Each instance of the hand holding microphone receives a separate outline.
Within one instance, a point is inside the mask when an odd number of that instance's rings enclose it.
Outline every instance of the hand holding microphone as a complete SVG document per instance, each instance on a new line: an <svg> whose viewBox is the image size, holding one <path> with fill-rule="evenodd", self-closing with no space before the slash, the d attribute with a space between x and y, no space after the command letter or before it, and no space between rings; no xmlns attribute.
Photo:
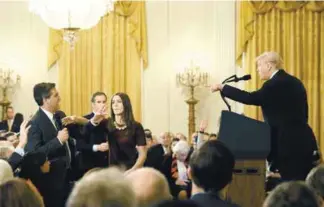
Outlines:
<svg viewBox="0 0 324 207"><path fill-rule="evenodd" d="M61 143L63 143L67 141L69 137L69 134L67 128L65 128L59 131L57 136Z"/></svg>

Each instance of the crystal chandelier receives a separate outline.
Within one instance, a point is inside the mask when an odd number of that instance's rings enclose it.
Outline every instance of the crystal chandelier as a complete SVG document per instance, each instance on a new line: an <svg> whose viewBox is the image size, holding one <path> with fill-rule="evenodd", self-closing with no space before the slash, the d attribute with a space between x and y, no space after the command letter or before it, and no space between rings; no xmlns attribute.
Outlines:
<svg viewBox="0 0 324 207"><path fill-rule="evenodd" d="M46 24L51 28L64 31L63 39L69 43L73 49L77 39L77 32L83 29L88 29L95 26L100 20L103 16L110 12L114 10L114 4L115 0L29 0L29 10L33 13L39 15Z"/></svg>

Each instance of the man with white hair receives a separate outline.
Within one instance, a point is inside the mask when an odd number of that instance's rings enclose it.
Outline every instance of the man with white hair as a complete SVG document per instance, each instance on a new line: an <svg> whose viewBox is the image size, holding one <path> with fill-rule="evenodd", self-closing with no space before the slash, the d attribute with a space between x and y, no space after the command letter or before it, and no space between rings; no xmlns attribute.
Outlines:
<svg viewBox="0 0 324 207"><path fill-rule="evenodd" d="M275 52L266 52L256 58L257 70L261 79L266 81L259 90L252 92L243 91L228 85L216 84L211 87L212 92L220 91L224 96L236 101L249 105L261 106L265 122L269 124L271 128L271 151L268 160L271 164L273 168L277 168L283 180L304 180L313 166L313 154L317 149L316 139L312 130L308 124L308 107L306 90L302 82L295 77L285 72L282 68L282 61L279 55Z"/></svg>
<svg viewBox="0 0 324 207"><path fill-rule="evenodd" d="M166 178L162 173L158 171L153 168L144 167L136 170L126 175L126 177L130 182L132 186L135 193L138 204L138 206L147 207L165 200L171 200L172 198L169 188L168 182Z"/></svg>
<svg viewBox="0 0 324 207"><path fill-rule="evenodd" d="M92 172L86 175L79 180L74 187L69 197L67 202L66 207L99 207L103 206L108 207L137 207L137 202L133 190L128 181L120 170L114 167L110 167L105 169Z"/></svg>
<svg viewBox="0 0 324 207"><path fill-rule="evenodd" d="M188 167L188 162L190 154L191 149L189 143L183 140L179 140L176 144L173 149L173 153L174 157L171 166L171 175L174 180L175 180L175 185L171 186L172 192L172 194L182 200L189 198L190 192L190 181L188 177L187 171Z"/></svg>

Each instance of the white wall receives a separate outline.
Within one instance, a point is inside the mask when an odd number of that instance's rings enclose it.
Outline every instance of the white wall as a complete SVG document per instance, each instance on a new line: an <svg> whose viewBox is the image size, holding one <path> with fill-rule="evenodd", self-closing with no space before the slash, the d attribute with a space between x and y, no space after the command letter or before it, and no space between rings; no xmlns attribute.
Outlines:
<svg viewBox="0 0 324 207"><path fill-rule="evenodd" d="M33 94L32 89L35 84L39 82L46 81L57 82L58 74L56 66L50 71L47 70L47 55L48 33L48 27L43 23L39 17L28 12L28 4L25 0L24 2L0 1L0 67L9 67L16 71L21 77L21 83L19 87L15 89L15 92L9 96L12 102L16 112L22 112L25 116L29 116L36 111L37 106L33 99Z"/></svg>
<svg viewBox="0 0 324 207"><path fill-rule="evenodd" d="M149 67L143 72L143 123L145 128L150 128L155 135L164 131L181 132L187 135L188 127L188 108L185 102L185 91L176 87L176 83L175 79L176 73L184 69L184 67L189 66L191 58L200 66L202 70L210 73L211 79L211 83L219 82L231 75L236 73L235 62L235 1L147 1L146 7L147 11L148 36L149 56ZM207 131L216 132L218 127L218 121L221 110L225 109L225 105L222 101L219 94L211 94L208 88L204 88L197 91L196 96L200 101L196 106L196 124L197 130L201 119L206 119L210 122ZM241 111L237 104L231 102L233 111Z"/></svg>

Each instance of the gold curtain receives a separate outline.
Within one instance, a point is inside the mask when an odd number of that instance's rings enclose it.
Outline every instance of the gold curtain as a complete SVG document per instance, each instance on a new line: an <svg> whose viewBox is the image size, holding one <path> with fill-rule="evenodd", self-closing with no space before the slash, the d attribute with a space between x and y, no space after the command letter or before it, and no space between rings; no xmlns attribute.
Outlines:
<svg viewBox="0 0 324 207"><path fill-rule="evenodd" d="M301 79L304 84L308 94L309 112L309 122L315 133L321 149L324 147L324 108L320 102L324 97L324 57L324 2L317 2L313 1L309 2L275 1L249 1L238 3L237 35L236 56L237 63L241 65L246 72L251 74L253 79L246 84L246 90L251 91L261 87L262 83L257 76L255 58L265 51L277 51L283 59L284 63L284 69L289 73ZM259 119L262 118L261 110L256 107L250 106L245 106L245 112L248 116Z"/></svg>
<svg viewBox="0 0 324 207"><path fill-rule="evenodd" d="M94 28L80 32L74 50L71 50L69 44L62 40L62 31L50 30L50 39L48 55L48 68L58 62L59 68L59 89L61 97L61 108L68 114L82 115L91 111L91 107L90 100L91 94L97 91L104 91L108 96L108 102L113 94L117 92L124 92L129 95L132 103L135 118L141 122L141 86L142 66L146 69L148 61L147 52L146 19L145 6L145 2L120 1L115 3L115 11L105 16L101 20Z"/></svg>

